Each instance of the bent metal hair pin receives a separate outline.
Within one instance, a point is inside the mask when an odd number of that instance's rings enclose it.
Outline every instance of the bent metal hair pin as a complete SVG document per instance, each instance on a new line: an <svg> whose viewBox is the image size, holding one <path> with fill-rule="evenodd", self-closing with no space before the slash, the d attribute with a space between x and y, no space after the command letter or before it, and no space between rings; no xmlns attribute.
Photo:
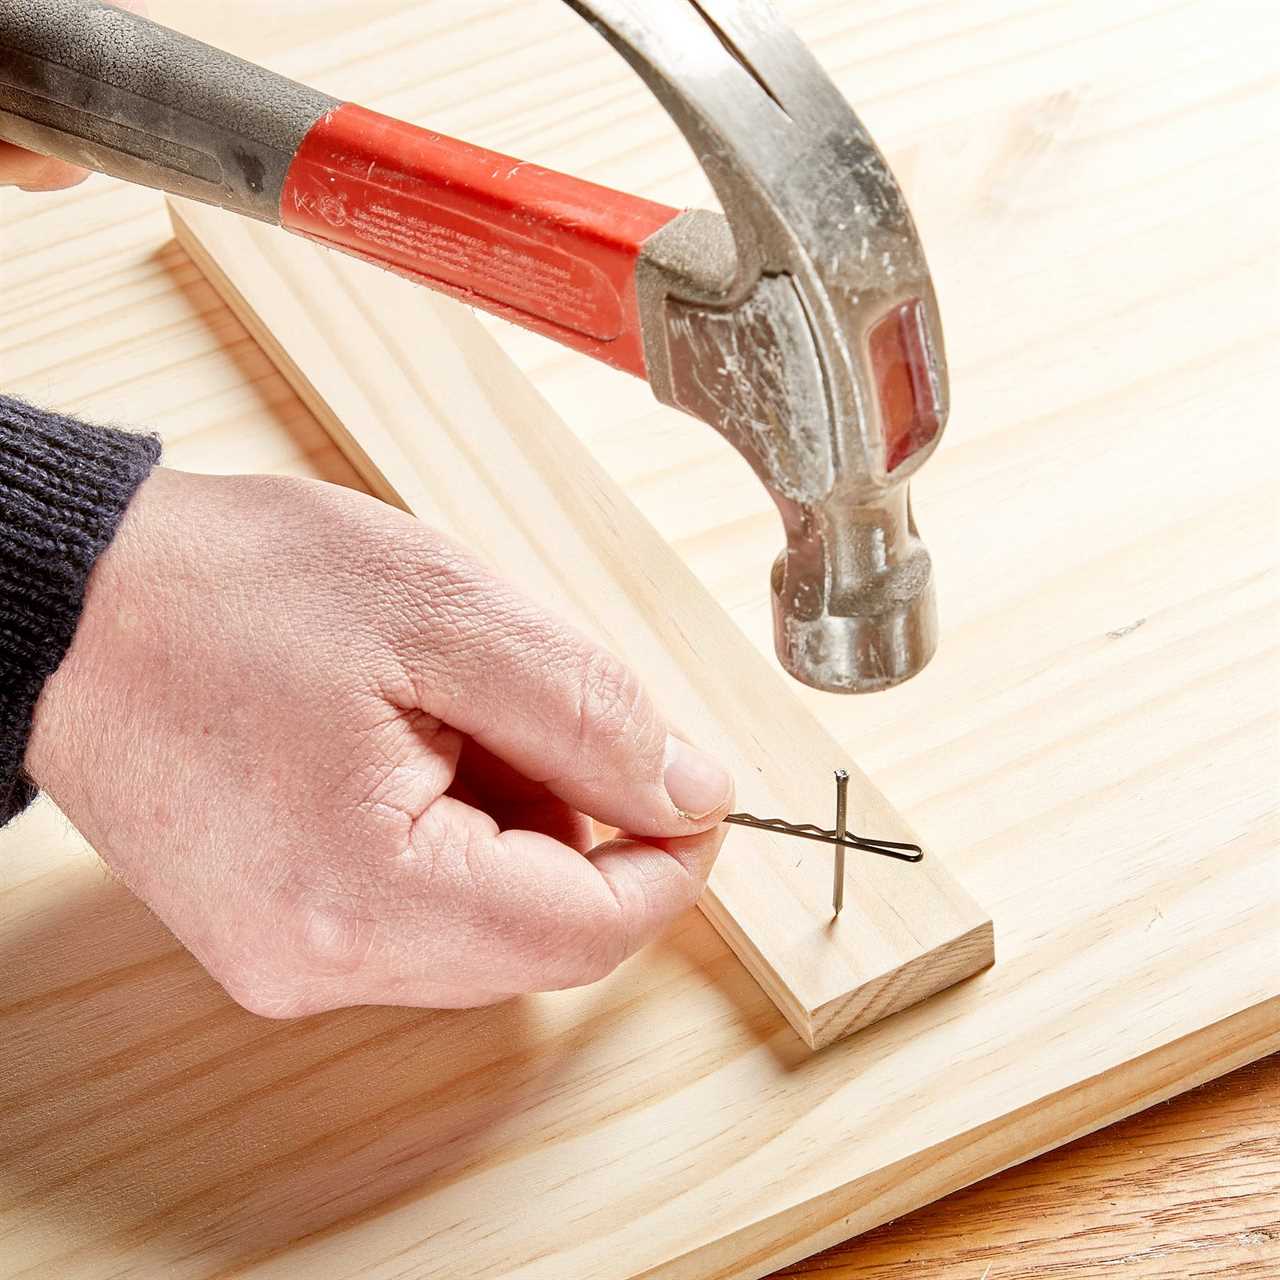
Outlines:
<svg viewBox="0 0 1280 1280"><path fill-rule="evenodd" d="M834 913L838 915L843 905L845 870L845 849L853 848L912 863L919 863L924 857L923 849L917 844L876 839L847 832L847 796L849 776L846 770L838 768L835 772L836 794L836 815L834 829L825 829L812 824L795 824L779 818L763 819L744 813L728 814L724 821L733 824L784 835L824 842L835 846L832 902Z"/></svg>

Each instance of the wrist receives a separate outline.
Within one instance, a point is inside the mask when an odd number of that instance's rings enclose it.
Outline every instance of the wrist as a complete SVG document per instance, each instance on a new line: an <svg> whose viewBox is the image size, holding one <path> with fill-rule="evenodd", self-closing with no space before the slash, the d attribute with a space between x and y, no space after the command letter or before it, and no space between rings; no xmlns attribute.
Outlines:
<svg viewBox="0 0 1280 1280"><path fill-rule="evenodd" d="M134 493L154 464L160 444L152 438L85 424L0 396L0 824L17 814L34 797L34 784L27 768L28 744L38 699L73 642L93 568L116 532Z"/></svg>

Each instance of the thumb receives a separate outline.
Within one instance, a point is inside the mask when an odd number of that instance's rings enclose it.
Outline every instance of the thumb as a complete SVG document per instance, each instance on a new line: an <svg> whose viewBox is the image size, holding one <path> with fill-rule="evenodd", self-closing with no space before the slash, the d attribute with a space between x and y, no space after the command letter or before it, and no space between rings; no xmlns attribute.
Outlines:
<svg viewBox="0 0 1280 1280"><path fill-rule="evenodd" d="M573 808L620 830L640 837L680 837L707 830L721 821L732 802L732 779L720 763L672 731L634 673L611 654L474 566L488 580L463 593L469 604L418 635L409 660L413 685L422 708L458 729L525 776L540 783Z"/></svg>

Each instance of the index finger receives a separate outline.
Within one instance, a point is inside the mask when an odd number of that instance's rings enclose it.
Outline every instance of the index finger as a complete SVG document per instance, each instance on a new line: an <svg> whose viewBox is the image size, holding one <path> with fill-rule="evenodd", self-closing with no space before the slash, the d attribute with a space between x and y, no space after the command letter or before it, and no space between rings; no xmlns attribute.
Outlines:
<svg viewBox="0 0 1280 1280"><path fill-rule="evenodd" d="M44 192L64 189L77 185L87 177L88 170L80 166L24 148L8 142L0 142L0 186L11 185L30 192ZM139 14L146 14L146 0L113 0L117 8Z"/></svg>
<svg viewBox="0 0 1280 1280"><path fill-rule="evenodd" d="M7 142L0 142L0 185L12 185L28 191L50 191L75 186L87 176L87 170L58 159L31 151Z"/></svg>

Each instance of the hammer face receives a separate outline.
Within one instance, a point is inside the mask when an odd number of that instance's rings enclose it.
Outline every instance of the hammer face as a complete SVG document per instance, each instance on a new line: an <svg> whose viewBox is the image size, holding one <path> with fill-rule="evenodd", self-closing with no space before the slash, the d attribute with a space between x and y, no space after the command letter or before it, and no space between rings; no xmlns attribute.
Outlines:
<svg viewBox="0 0 1280 1280"><path fill-rule="evenodd" d="M772 578L775 647L783 667L800 682L826 691L856 693L883 690L916 675L932 657L937 641L937 622L931 561L912 520L906 484L887 493L882 502L859 506L829 502L817 507L782 506L789 544L774 564Z"/></svg>

